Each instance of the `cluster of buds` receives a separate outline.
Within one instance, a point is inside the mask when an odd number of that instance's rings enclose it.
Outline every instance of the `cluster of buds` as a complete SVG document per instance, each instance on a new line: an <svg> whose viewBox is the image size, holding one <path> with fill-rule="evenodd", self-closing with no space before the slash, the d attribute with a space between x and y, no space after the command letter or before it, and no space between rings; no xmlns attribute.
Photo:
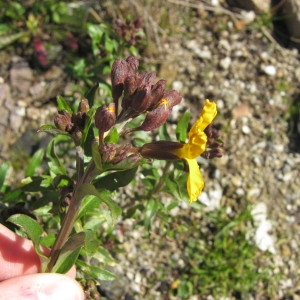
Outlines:
<svg viewBox="0 0 300 300"><path fill-rule="evenodd" d="M219 140L220 136L220 132L215 128L214 129L212 124L209 124L204 131L207 137L206 150L201 156L207 159L210 159L223 156L223 150L222 148L224 143Z"/></svg>
<svg viewBox="0 0 300 300"><path fill-rule="evenodd" d="M97 109L95 117L95 122L96 126L99 130L99 136L101 140L106 132L116 123L120 123L143 114L147 114L142 124L136 128L129 131L138 130L151 131L165 123L175 105L179 104L182 99L181 95L176 90L168 91L165 90L166 84L166 80L160 79L155 84L156 72L138 72L139 61L135 57L131 56L124 60L117 59L112 66L111 78L112 86L112 95L114 100L114 104L105 105Z"/></svg>
<svg viewBox="0 0 300 300"><path fill-rule="evenodd" d="M72 114L66 110L63 110L59 111L59 113L54 119L55 126L59 129L69 134L74 139L76 143L79 143L80 139L81 139L84 128L86 118L86 114L89 110L89 106L88 101L87 99L82 99L79 104L78 111L77 113L72 113Z"/></svg>
<svg viewBox="0 0 300 300"><path fill-rule="evenodd" d="M103 144L99 146L102 162L103 163L110 165L114 165L114 167L118 169L129 168L136 166L140 161L141 157L137 151L137 149L135 148L130 144L119 145L110 143L103 143Z"/></svg>
<svg viewBox="0 0 300 300"><path fill-rule="evenodd" d="M138 18L133 21L132 21L128 19L124 22L124 21L120 19L116 19L114 28L117 34L125 40L130 46L135 45L137 41L141 39L141 35L140 32L142 25L142 18Z"/></svg>
<svg viewBox="0 0 300 300"><path fill-rule="evenodd" d="M206 100L205 104L198 118L191 128L188 134L188 141L183 143L168 141L157 141L145 144L141 148L136 148L128 144L124 145L110 144L106 142L106 137L114 126L118 131L119 135L124 135L137 130L151 131L159 127L164 124L171 113L174 106L180 103L182 97L176 90L166 91L166 80L162 79L155 82L156 72L138 72L139 60L131 55L125 60L118 59L112 64L111 78L113 103L99 107L95 114L95 125L99 132L99 144L96 152L102 163L107 163L115 167L122 168L122 166L127 169L136 165L143 159L181 160L185 160L189 168L189 174L187 182L187 189L191 202L195 201L200 194L204 186L204 182L199 167L197 160L198 155L202 155L207 158L219 157L222 156L222 143L219 139L219 134L217 130L213 129L211 124L217 114L217 110L216 103ZM144 119L137 127L128 129L122 127L131 119L141 115L145 115Z"/></svg>

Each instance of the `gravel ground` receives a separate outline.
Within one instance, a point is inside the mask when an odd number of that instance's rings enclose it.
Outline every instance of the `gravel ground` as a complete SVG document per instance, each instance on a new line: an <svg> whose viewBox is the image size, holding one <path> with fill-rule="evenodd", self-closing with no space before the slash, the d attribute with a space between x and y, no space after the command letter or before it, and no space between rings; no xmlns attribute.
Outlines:
<svg viewBox="0 0 300 300"><path fill-rule="evenodd" d="M159 77L164 78L183 94L185 100L180 109L187 108L198 114L206 98L216 101L219 112L217 123L221 130L224 143L224 154L223 158L204 163L202 167L206 182L205 190L200 199L204 203L208 204L207 211L215 209L221 205L228 208L229 213L238 211L240 206L249 203L266 216L257 220L257 227L261 229L264 243L257 237L257 245L261 250L270 252L278 270L283 273L278 289L277 299L300 299L300 263L299 259L300 243L300 147L298 118L290 119L290 107L299 107L299 94L300 64L297 50L282 49L271 37L270 31L254 22L247 24L249 17L234 19L231 13L198 9L194 11L194 16L187 25L180 24L180 32L161 40L160 51L155 57L151 56L145 59L146 63L159 66ZM59 67L52 68L41 77L36 75L24 59L11 55L1 59L0 106L1 160L9 157L8 149L15 143L17 137L28 137L28 128L36 128L47 121L55 110L52 104L44 101L59 93L65 93L65 86L61 85L63 73ZM159 282L156 287L149 290L149 278L162 264L170 276L170 281L175 278L167 266L172 252L172 259L177 259L180 265L180 248L175 240L165 239L163 245L158 230L159 223L154 222L150 240L141 228L136 228L134 220L129 219L122 221L122 230L116 230L116 234L127 254L118 254L117 259L121 262L114 269L119 275L119 281L108 284L107 288L112 294L111 299L131 299L145 299L128 295L142 295L147 291L148 295L146 299L165 299L163 282ZM193 209L182 203L178 214L188 216L196 214ZM187 7L176 6L184 15Z"/></svg>

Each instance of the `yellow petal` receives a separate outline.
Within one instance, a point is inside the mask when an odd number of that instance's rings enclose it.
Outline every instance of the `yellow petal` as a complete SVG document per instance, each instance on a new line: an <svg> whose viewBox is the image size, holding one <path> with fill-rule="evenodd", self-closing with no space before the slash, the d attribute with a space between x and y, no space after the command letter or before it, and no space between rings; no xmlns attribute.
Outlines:
<svg viewBox="0 0 300 300"><path fill-rule="evenodd" d="M201 193L203 189L204 185L204 182L196 159L184 159L187 161L189 168L189 174L187 182L187 189L190 199L190 203L196 201L198 197Z"/></svg>
<svg viewBox="0 0 300 300"><path fill-rule="evenodd" d="M198 132L203 132L206 127L211 123L217 114L216 103L214 102L212 102L207 99L205 104L201 112L199 117L194 124L191 129L189 133L189 138L191 139L195 134L196 136L200 133Z"/></svg>
<svg viewBox="0 0 300 300"><path fill-rule="evenodd" d="M204 131L207 126L212 122L215 117L217 113L216 104L206 99L206 102L203 108L199 117L193 125L189 133L189 140L187 144L185 144L180 148L172 152L178 156L178 157L186 159L193 159L197 157L203 153L206 149L207 137Z"/></svg>

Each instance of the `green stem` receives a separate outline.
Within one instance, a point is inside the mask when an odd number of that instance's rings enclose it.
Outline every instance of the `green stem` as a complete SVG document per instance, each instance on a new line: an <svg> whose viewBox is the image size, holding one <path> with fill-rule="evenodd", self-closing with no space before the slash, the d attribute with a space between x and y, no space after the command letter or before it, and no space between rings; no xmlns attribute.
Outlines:
<svg viewBox="0 0 300 300"><path fill-rule="evenodd" d="M84 171L84 155L83 150L81 146L77 146L76 149L76 162L77 176L77 180L78 182L83 175Z"/></svg>
<svg viewBox="0 0 300 300"><path fill-rule="evenodd" d="M149 193L148 195L148 199L152 197L154 194L158 193L165 183L165 179L166 179L168 175L168 171L172 163L171 161L167 161L163 169L163 173L156 185Z"/></svg>
<svg viewBox="0 0 300 300"><path fill-rule="evenodd" d="M61 228L50 253L50 260L46 268L45 272L50 272L54 266L64 245L68 239L71 233L79 211L81 204L82 198L77 196L76 193L77 189L83 184L89 182L93 179L95 175L94 170L95 172L95 165L93 159L87 167L85 171L76 185L72 198L69 205L65 216L62 222Z"/></svg>

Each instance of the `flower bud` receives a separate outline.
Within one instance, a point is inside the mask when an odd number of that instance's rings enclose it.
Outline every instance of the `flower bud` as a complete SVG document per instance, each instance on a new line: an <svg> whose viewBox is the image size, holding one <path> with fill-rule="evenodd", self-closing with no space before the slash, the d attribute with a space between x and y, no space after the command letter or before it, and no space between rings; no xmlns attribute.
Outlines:
<svg viewBox="0 0 300 300"><path fill-rule="evenodd" d="M150 96L151 106L152 106L155 107L158 102L162 99L165 91L166 81L167 80L161 79L160 80L156 82L156 84L152 86ZM151 107L149 108L151 111Z"/></svg>
<svg viewBox="0 0 300 300"><path fill-rule="evenodd" d="M71 117L72 117L70 113L68 111L64 110L63 110L59 112L59 113L54 119L55 126L59 129L63 131L67 131L67 128L70 128L70 126L72 127Z"/></svg>
<svg viewBox="0 0 300 300"><path fill-rule="evenodd" d="M112 68L111 75L112 91L112 95L115 102L117 102L120 97L122 94L124 87L124 83L128 75L129 67L128 63L127 62L123 60L118 59L113 63Z"/></svg>
<svg viewBox="0 0 300 300"><path fill-rule="evenodd" d="M179 93L179 92L175 90L170 90L172 91L166 91L164 94L163 98L167 100L168 100L170 109L171 109L176 105L180 103L182 99L182 97Z"/></svg>
<svg viewBox="0 0 300 300"><path fill-rule="evenodd" d="M87 113L89 110L89 104L87 99L85 98L81 100L78 107L78 112L85 113Z"/></svg>
<svg viewBox="0 0 300 300"><path fill-rule="evenodd" d="M117 146L116 144L104 143L100 146L101 148L101 154L102 162L105 163L109 163L115 158L117 150Z"/></svg>
<svg viewBox="0 0 300 300"><path fill-rule="evenodd" d="M135 57L133 56L129 56L126 60L126 61L128 64L129 68L128 73L129 71L129 75L132 75L136 73L138 69L139 64L139 60Z"/></svg>
<svg viewBox="0 0 300 300"><path fill-rule="evenodd" d="M169 102L165 99L161 99L158 104L153 110L148 113L147 114L145 119L141 126L136 129L137 130L151 131L159 127L166 122L171 112L170 108L169 107Z"/></svg>
<svg viewBox="0 0 300 300"><path fill-rule="evenodd" d="M124 92L124 97L122 102L122 106L125 111L126 119L135 117L145 112L152 104L151 99L151 89L153 85L153 81L156 76L156 72L149 73L143 72L138 74L134 77L131 77L126 80Z"/></svg>
<svg viewBox="0 0 300 300"><path fill-rule="evenodd" d="M112 103L108 105L104 105L98 108L95 114L95 125L99 131L99 136L100 134L103 138L103 134L110 129L115 123L116 122L115 105L116 104Z"/></svg>
<svg viewBox="0 0 300 300"><path fill-rule="evenodd" d="M145 144L139 149L139 153L145 158L150 158L162 160L176 160L181 158L176 155L176 151L184 146L185 145L177 142L167 141L158 141L154 142Z"/></svg>

